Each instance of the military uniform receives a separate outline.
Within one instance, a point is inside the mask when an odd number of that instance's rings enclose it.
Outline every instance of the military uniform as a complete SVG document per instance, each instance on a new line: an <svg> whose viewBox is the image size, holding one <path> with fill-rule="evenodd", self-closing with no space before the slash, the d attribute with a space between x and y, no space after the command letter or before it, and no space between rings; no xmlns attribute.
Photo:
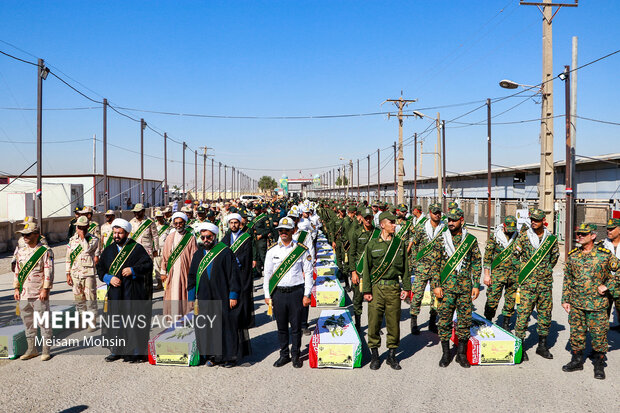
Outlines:
<svg viewBox="0 0 620 413"><path fill-rule="evenodd" d="M360 225L352 231L349 259L351 263L352 271L356 271L356 265L359 262L367 244L371 237L374 231L374 227L372 227L368 230L365 229L364 225ZM353 296L353 302L354 314L356 322L356 327L360 333L361 316L363 311L363 295L360 289L360 283L352 284ZM362 216L372 216L372 212L368 207L361 210ZM361 273L357 275L361 280L363 275Z"/></svg>
<svg viewBox="0 0 620 413"><path fill-rule="evenodd" d="M378 351L381 341L379 334L384 317L387 329L386 344L389 350L387 363L396 369L401 369L395 357L395 351L400 341L400 324L401 302L400 296L401 290L400 281L402 281L403 290L410 291L411 287L407 255L407 245L401 240L397 238L385 240L380 236L376 239L371 240L366 244L362 278L362 294L372 294L372 299L368 305L368 345L372 353L371 368L375 369L379 368ZM391 264L380 279L371 283L371 274L376 271L385 258L392 241L400 243ZM384 219L395 220L395 216L388 212L383 212L380 221Z"/></svg>
<svg viewBox="0 0 620 413"><path fill-rule="evenodd" d="M144 217L143 221L135 217L131 219L130 223L132 227L132 232L130 237L143 246L151 259L153 258L154 254L159 248L157 231L155 223L154 221L135 238L134 237L135 232L139 229L143 222L150 218ZM137 204L132 211L137 212L144 210L142 204Z"/></svg>
<svg viewBox="0 0 620 413"><path fill-rule="evenodd" d="M96 278L95 257L99 249L99 239L90 233L86 233L85 238L81 240L77 233L71 237L67 246L65 265L65 271L67 276L71 276L73 293L77 311L83 312L88 310L96 312L97 308L97 302L96 291L97 287ZM87 220L81 221L82 217L76 222L76 227L88 224ZM81 251L71 261L72 252L81 247Z"/></svg>
<svg viewBox="0 0 620 413"><path fill-rule="evenodd" d="M514 313L516 292L517 292L517 282L518 268L515 266L511 256L496 264L495 268L492 268L493 263L504 250L514 248L513 244L518 235L516 228L516 218L512 216L507 216L504 221L504 224L498 227L493 235L488 241L485 247L484 262L484 269L489 271L492 283L488 286L484 317L490 321L494 318L499 302L504 291L504 306L502 311L503 319L502 327L508 331L510 319Z"/></svg>
<svg viewBox="0 0 620 413"><path fill-rule="evenodd" d="M267 239L270 233L270 229L267 222L267 217L260 218L253 226L252 230L254 242L254 250L253 248L254 259L257 263L256 268L259 273L262 273L264 268L265 258L267 251Z"/></svg>
<svg viewBox="0 0 620 413"><path fill-rule="evenodd" d="M612 310L612 306L615 306L616 313L617 317L616 319L619 324L611 328L615 330L620 330L620 297L610 298L610 304L608 310L608 314L610 315ZM601 246L609 250L616 257L620 259L620 244L616 245L608 238L600 242L600 246ZM615 228L620 226L620 218L612 218L608 220L607 226L607 230L614 230Z"/></svg>

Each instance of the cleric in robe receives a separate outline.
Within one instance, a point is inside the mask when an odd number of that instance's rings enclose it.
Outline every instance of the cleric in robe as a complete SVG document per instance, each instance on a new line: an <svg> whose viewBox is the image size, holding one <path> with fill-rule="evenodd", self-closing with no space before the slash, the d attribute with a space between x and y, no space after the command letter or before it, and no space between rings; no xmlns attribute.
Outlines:
<svg viewBox="0 0 620 413"><path fill-rule="evenodd" d="M114 361L123 358L127 361L137 363L146 361L152 309L152 282L153 262L147 252L140 244L129 238L132 228L130 223L123 219L116 219L112 222L113 242L102 251L97 267L98 278L108 285L107 299L102 317L107 317L108 321L115 315L130 316L147 321L141 326L125 327L121 323L113 324L110 320L107 328L102 319L102 337L113 342L125 344L110 348L110 355L106 356L106 361Z"/></svg>
<svg viewBox="0 0 620 413"><path fill-rule="evenodd" d="M238 329L239 310L238 303L241 288L239 275L240 266L232 250L222 242L216 243L219 230L217 226L211 223L203 223L197 229L203 244L195 254L190 267L188 278L188 297L190 301L196 300L194 305L198 305L197 317L203 317L194 323L198 349L202 358L206 358L206 362L209 367L220 363L225 367L232 367L243 355L243 346L240 339ZM205 323L205 319L214 320L213 324Z"/></svg>

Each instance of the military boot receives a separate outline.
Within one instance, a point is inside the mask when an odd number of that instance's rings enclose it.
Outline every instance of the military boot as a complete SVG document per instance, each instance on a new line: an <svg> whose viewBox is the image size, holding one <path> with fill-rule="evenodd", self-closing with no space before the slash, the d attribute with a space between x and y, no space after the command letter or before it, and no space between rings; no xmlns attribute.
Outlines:
<svg viewBox="0 0 620 413"><path fill-rule="evenodd" d="M450 364L451 360L450 348L450 344L449 340L442 340L441 342L442 352L442 356L440 361L439 364L440 367L446 367Z"/></svg>
<svg viewBox="0 0 620 413"><path fill-rule="evenodd" d="M467 353L467 340L465 340L459 339L456 360L458 362L461 367L468 368L470 367L470 363L467 359L466 351Z"/></svg>
<svg viewBox="0 0 620 413"><path fill-rule="evenodd" d="M429 331L430 331L436 334L438 333L437 322L437 312L434 308L430 310L429 323Z"/></svg>
<svg viewBox="0 0 620 413"><path fill-rule="evenodd" d="M529 358L525 350L523 348L522 351L522 357L521 362L529 361Z"/></svg>
<svg viewBox="0 0 620 413"><path fill-rule="evenodd" d="M502 329L509 332L510 330L510 317L505 315L503 316Z"/></svg>
<svg viewBox="0 0 620 413"><path fill-rule="evenodd" d="M603 380L606 376L605 375L604 369L605 365L605 353L598 352L594 352L592 355L593 362L594 366L594 378Z"/></svg>
<svg viewBox="0 0 620 413"><path fill-rule="evenodd" d="M493 322L493 318L495 315L495 310L490 307L486 305L485 304L484 313L484 318L490 321L491 322Z"/></svg>
<svg viewBox="0 0 620 413"><path fill-rule="evenodd" d="M567 364L562 367L563 372L571 372L579 370L583 370L583 361L582 357L583 355L583 351L572 351L571 354L572 354L571 361Z"/></svg>
<svg viewBox="0 0 620 413"><path fill-rule="evenodd" d="M50 348L50 346L45 346L45 344L42 348L42 352L41 359L43 361L47 361L51 359Z"/></svg>
<svg viewBox="0 0 620 413"><path fill-rule="evenodd" d="M355 327L359 337L362 338L361 323L361 315L355 315Z"/></svg>
<svg viewBox="0 0 620 413"><path fill-rule="evenodd" d="M371 356L370 369L373 370L377 370L380 368L381 364L378 353L378 349L376 348L372 348L371 351Z"/></svg>
<svg viewBox="0 0 620 413"><path fill-rule="evenodd" d="M418 335L420 334L420 330L417 324L417 316L415 315L411 315L410 326L411 324L411 334L414 335Z"/></svg>
<svg viewBox="0 0 620 413"><path fill-rule="evenodd" d="M386 365L387 363L392 369L397 370L401 370L401 367L396 357L396 349L389 349L388 354L386 361Z"/></svg>
<svg viewBox="0 0 620 413"><path fill-rule="evenodd" d="M39 356L39 354L35 346L35 338L27 338L27 344L28 346L26 351L20 358L20 360L28 360L33 358Z"/></svg>
<svg viewBox="0 0 620 413"><path fill-rule="evenodd" d="M536 350L536 354L538 354L544 358L549 359L553 359L553 356L549 351L546 344L546 340L547 336L539 336L539 340L537 349Z"/></svg>

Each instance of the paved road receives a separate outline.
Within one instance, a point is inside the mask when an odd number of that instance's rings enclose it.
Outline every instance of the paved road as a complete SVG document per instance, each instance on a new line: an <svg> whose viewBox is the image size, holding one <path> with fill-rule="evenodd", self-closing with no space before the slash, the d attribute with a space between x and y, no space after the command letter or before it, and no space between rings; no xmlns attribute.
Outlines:
<svg viewBox="0 0 620 413"><path fill-rule="evenodd" d="M298 370L289 365L279 369L271 366L278 356L275 323L266 314L260 283L256 282L256 310L258 327L251 330L253 353L242 366L233 369L198 367L191 368L152 366L147 364L131 365L121 362L105 363L102 355L75 355L70 352L51 351L56 356L44 363L37 358L29 361L0 361L0 374L2 378L3 410L54 411L69 409L73 411L182 410L195 411L228 410L273 412L300 410L334 411L353 410L428 411L478 409L482 411L617 411L620 404L620 333L610 332L610 349L606 380L600 381L593 378L591 362L587 361L583 371L569 374L561 372L561 366L569 360L567 316L559 304L562 277L559 266L554 274L554 321L551 335L553 360L545 360L530 351L530 361L521 365L462 368L454 362L445 370L437 366L441 353L436 335L427 332L428 308L423 308L421 318L423 333L415 337L408 334L409 326L408 309L403 304L400 355L402 371L393 371L384 363L379 371L370 371L366 358L361 369L350 370L310 369L306 358L303 369ZM64 280L64 263L60 259L56 264L57 281L54 287L54 299L71 299L70 291ZM0 277L0 307L11 308L11 276L3 273ZM534 346L537 339L534 328L529 329L534 335L526 339L526 348ZM481 311L486 300L484 291L474 304ZM320 311L311 308L310 317L315 320ZM309 337L304 337L302 343L306 355Z"/></svg>

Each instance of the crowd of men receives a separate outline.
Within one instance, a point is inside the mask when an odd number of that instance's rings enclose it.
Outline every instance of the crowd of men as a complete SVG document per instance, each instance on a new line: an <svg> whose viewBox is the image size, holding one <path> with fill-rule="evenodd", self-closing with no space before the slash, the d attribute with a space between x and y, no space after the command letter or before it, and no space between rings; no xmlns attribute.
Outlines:
<svg viewBox="0 0 620 413"><path fill-rule="evenodd" d="M427 329L439 335L442 351L440 367L447 367L452 361L450 342L456 312L456 362L463 367L470 367L466 354L472 320L473 302L479 295L481 281L488 287L483 316L492 322L503 294L502 329L510 330L511 318L516 311L515 336L523 341L532 312L536 309L538 344L535 354L552 359L547 340L551 323L553 270L560 256L557 239L546 227L544 211L535 208L530 210L529 223L518 227L516 218L508 215L494 230L482 254L476 238L464 223L464 212L452 201L445 212L440 204L432 203L425 212L420 205L391 205L377 201L371 203L348 200L303 200L286 198L265 202L190 203L154 209L151 219L142 204L135 205L131 222L116 216L116 211L107 210L102 226L93 221L93 208L78 209L69 229L65 266L67 283L72 287L77 311L96 311L96 278L108 285L104 313L116 314L128 311L151 316L153 291L164 289L164 315L200 315L213 309L205 303L220 302L221 324L217 341L207 331L196 326L196 337L202 363L232 367L251 352L249 329L254 328L254 279L263 277L264 300L276 320L281 357L273 364L278 368L290 362L296 369L303 365L300 358L301 336L311 334L308 317L318 234L322 231L335 251L339 279L352 297L355 327L363 338L361 323L364 300L367 304L368 319L367 340L371 352L370 369L379 369L382 327L385 323L387 353L386 364L397 370L402 369L396 356L400 341L401 301L410 303L410 334L419 335L418 317L427 284L434 297ZM571 361L562 368L568 372L583 369L586 332L591 334L595 377L603 380L610 312L620 304L620 219L610 219L607 224L607 239L597 242L595 224L582 223L575 232L579 246L566 256L561 306L569 313ZM26 360L39 355L34 340L33 311L49 311L49 293L54 281L53 254L35 221L30 217L24 220L14 258L14 293L26 330L28 349L20 359ZM144 329L105 328L101 333L106 337L127 338L124 346L111 346L106 361L146 362L148 326ZM42 346L42 360L51 358L49 346ZM51 338L50 329L41 331L42 337ZM522 360L530 358L524 348Z"/></svg>

